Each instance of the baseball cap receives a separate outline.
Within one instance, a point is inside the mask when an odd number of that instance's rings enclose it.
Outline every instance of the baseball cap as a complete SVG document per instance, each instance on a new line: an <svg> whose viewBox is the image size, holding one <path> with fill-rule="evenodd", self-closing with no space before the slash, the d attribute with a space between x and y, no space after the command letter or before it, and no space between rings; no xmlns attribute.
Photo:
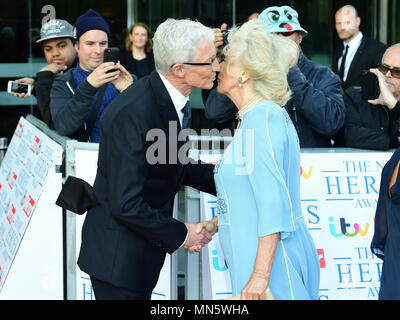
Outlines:
<svg viewBox="0 0 400 320"><path fill-rule="evenodd" d="M45 40L56 38L61 38L66 37L73 38L73 29L72 25L67 22L67 21L59 19L52 19L43 25L40 31L40 39L36 41L37 43L41 42Z"/></svg>
<svg viewBox="0 0 400 320"><path fill-rule="evenodd" d="M307 36L308 32L302 28L298 20L298 15L297 11L288 6L280 6L282 7L273 6L265 9L258 17L259 20L261 20L267 24L265 29L267 33L282 33L287 32L302 31L303 37Z"/></svg>

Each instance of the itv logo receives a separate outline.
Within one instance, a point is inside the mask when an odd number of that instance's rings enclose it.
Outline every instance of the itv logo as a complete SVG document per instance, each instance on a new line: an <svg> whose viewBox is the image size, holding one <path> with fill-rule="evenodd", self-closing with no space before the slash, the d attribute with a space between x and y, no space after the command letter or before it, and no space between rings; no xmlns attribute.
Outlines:
<svg viewBox="0 0 400 320"><path fill-rule="evenodd" d="M310 178L313 170L313 169L312 165L311 168L310 166L307 173L301 166L300 169L300 176L307 180Z"/></svg>
<svg viewBox="0 0 400 320"><path fill-rule="evenodd" d="M224 263L221 265L219 257L218 250L214 249L212 252L212 264L215 270L220 271L226 271L228 269L226 265L226 263Z"/></svg>
<svg viewBox="0 0 400 320"><path fill-rule="evenodd" d="M333 217L329 217L328 219L330 223L329 224L329 228L331 235L338 238L344 236L349 237L353 237L357 235L358 234L363 237L365 237L368 231L370 224L368 223L367 222L363 229L358 223L354 223L352 228L350 224L346 222L345 218L339 218L339 224L340 228L338 229L341 231L336 231L335 222Z"/></svg>

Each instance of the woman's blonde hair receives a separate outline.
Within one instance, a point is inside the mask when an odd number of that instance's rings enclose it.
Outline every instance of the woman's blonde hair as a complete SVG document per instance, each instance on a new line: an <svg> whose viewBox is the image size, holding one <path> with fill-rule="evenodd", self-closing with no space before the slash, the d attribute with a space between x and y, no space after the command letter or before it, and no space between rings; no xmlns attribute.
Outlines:
<svg viewBox="0 0 400 320"><path fill-rule="evenodd" d="M129 29L125 39L125 48L127 51L131 51L132 46L132 42L130 39L130 35L135 27L140 26L144 28L146 30L148 39L146 43L145 50L146 53L150 53L152 49L153 44L152 39L152 34L150 29L146 24L141 22L136 22L138 23L133 24Z"/></svg>
<svg viewBox="0 0 400 320"><path fill-rule="evenodd" d="M291 67L297 64L299 53L299 47L295 42L282 36L268 33L265 30L265 23L256 19L245 23L239 28L234 28L230 30L228 37L228 44L224 49L224 54L229 57L229 63L233 63L244 71L253 81L254 88L260 96L265 99L273 101L282 106L284 106L291 97L291 91L288 84L287 77L288 72Z"/></svg>

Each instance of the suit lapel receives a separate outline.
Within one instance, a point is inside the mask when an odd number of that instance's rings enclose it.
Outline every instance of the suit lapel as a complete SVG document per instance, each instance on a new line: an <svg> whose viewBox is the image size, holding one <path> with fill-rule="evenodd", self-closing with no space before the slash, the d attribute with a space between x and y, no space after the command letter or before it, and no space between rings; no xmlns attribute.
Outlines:
<svg viewBox="0 0 400 320"><path fill-rule="evenodd" d="M158 73L154 70L150 75L150 81L155 99L158 105L158 111L159 109L162 122L163 128L161 128L166 134L168 144L172 143L176 144L177 148L177 153L186 141L182 141L178 140L179 133L182 129L180 123L177 112L174 106L171 98ZM175 157L178 155L169 155Z"/></svg>
<svg viewBox="0 0 400 320"><path fill-rule="evenodd" d="M181 128L179 120L178 115L174 106L171 98L160 77L155 69L150 76L151 87L152 86L155 99L159 107L160 113L163 118L165 124L167 129L170 121L176 121L178 130L180 132Z"/></svg>
<svg viewBox="0 0 400 320"><path fill-rule="evenodd" d="M364 35L361 42L361 43L355 54L355 55L351 63L350 67L348 71L348 76L346 80L346 82L348 81L349 77L350 75L350 78L354 71L352 70L357 69L358 66L363 53L366 41L366 37Z"/></svg>
<svg viewBox="0 0 400 320"><path fill-rule="evenodd" d="M341 48L337 51L336 52L333 59L333 63L332 68L333 72L337 74L339 73L338 66L338 62L342 54L344 47L343 49L343 45L341 45Z"/></svg>

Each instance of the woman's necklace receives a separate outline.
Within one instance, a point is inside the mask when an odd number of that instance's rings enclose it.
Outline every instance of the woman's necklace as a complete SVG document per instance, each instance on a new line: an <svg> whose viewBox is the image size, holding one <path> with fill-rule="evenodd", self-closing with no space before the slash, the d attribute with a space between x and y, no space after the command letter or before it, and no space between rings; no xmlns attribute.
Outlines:
<svg viewBox="0 0 400 320"><path fill-rule="evenodd" d="M239 110L237 114L237 118L238 120L242 120L244 114L250 110L259 102L263 99L259 94L256 94L246 105Z"/></svg>

